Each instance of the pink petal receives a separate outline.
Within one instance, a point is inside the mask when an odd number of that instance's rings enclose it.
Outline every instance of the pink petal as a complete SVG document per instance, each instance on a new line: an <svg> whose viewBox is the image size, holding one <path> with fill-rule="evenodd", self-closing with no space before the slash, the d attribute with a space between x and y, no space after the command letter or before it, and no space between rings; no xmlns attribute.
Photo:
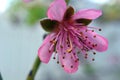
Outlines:
<svg viewBox="0 0 120 80"><path fill-rule="evenodd" d="M94 49L100 52L106 51L108 48L108 40L102 36L97 34L95 35L97 36L96 39L93 41L96 42L98 46L96 47L94 47Z"/></svg>
<svg viewBox="0 0 120 80"><path fill-rule="evenodd" d="M63 67L66 72L69 73L73 73L77 71L78 69L79 61L75 61L78 59L76 52L75 54L76 50L73 49L71 53L69 53L67 52L68 46L66 42L67 38L66 35L67 37L67 33L63 32L65 33L63 35L59 37L60 39L57 44L58 45L56 45L59 58L59 60L62 66L63 65L65 66ZM62 45L63 47L62 49L60 46L60 44L62 40ZM63 41L62 39L64 37ZM73 45L73 47L74 47L74 46ZM63 59L63 57L64 57L64 58Z"/></svg>
<svg viewBox="0 0 120 80"><path fill-rule="evenodd" d="M75 59L77 60L77 58L74 56L74 58L71 58L71 54L73 54L73 53L67 53L65 54L65 58L63 59L63 57L64 55L59 55L60 61L62 65L64 65L64 67L63 67L65 71L68 73L73 73L76 72L78 70L78 66L79 66L79 61L75 62ZM74 59L75 58L75 59Z"/></svg>
<svg viewBox="0 0 120 80"><path fill-rule="evenodd" d="M108 40L105 38L101 36L94 32L90 31L85 32L86 28L84 28L80 30L83 32L83 35L88 37L86 41L86 45L90 47L91 47L97 51L102 52L107 50L108 48ZM93 44L97 44L97 46L93 46ZM89 43L90 41L90 45ZM97 37L94 37L95 36Z"/></svg>
<svg viewBox="0 0 120 80"><path fill-rule="evenodd" d="M50 39L51 41L54 36L53 32L52 34L49 34L45 39L42 45L41 46L38 51L38 55L41 61L45 63L48 63L53 52L54 48L53 46L52 48L49 53L49 49L51 45L50 41Z"/></svg>
<svg viewBox="0 0 120 80"><path fill-rule="evenodd" d="M47 13L48 18L52 19L50 20L54 20L61 21L62 20L67 7L66 8L66 4L64 0L55 0L50 6Z"/></svg>
<svg viewBox="0 0 120 80"><path fill-rule="evenodd" d="M99 10L92 9L88 9L86 10L81 10L77 12L77 13L73 15L73 20L80 19L80 18L93 20L94 19L95 19L102 15L102 12Z"/></svg>

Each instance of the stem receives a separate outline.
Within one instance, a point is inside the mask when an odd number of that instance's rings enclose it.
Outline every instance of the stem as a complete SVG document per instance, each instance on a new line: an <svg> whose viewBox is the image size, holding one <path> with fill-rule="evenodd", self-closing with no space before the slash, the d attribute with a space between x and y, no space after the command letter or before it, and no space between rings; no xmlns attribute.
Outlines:
<svg viewBox="0 0 120 80"><path fill-rule="evenodd" d="M0 80L3 80L1 74L0 72Z"/></svg>
<svg viewBox="0 0 120 80"><path fill-rule="evenodd" d="M28 75L26 80L34 80L34 78L36 74L36 73L38 70L39 66L41 63L41 62L38 56L37 56L33 66L31 70Z"/></svg>

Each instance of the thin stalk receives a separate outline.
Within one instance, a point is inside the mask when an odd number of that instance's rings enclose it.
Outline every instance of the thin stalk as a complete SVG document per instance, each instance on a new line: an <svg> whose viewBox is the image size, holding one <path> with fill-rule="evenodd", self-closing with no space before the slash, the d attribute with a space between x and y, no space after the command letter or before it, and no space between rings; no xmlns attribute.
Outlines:
<svg viewBox="0 0 120 80"><path fill-rule="evenodd" d="M41 62L38 56L37 56L33 66L31 70L28 75L26 80L34 80L36 74L41 63Z"/></svg>

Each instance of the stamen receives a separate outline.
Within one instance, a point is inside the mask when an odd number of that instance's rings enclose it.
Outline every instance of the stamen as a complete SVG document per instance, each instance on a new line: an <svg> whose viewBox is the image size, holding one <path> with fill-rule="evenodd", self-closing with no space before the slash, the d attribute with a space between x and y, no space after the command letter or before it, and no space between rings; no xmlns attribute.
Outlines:
<svg viewBox="0 0 120 80"><path fill-rule="evenodd" d="M94 32L94 30L91 31Z"/></svg>
<svg viewBox="0 0 120 80"><path fill-rule="evenodd" d="M75 62L78 62L78 60L75 60Z"/></svg>
<svg viewBox="0 0 120 80"><path fill-rule="evenodd" d="M97 45L98 44L94 44L96 48Z"/></svg>
<svg viewBox="0 0 120 80"><path fill-rule="evenodd" d="M53 59L56 59L54 56Z"/></svg>
<svg viewBox="0 0 120 80"><path fill-rule="evenodd" d="M71 68L73 68L73 65L71 65Z"/></svg>
<svg viewBox="0 0 120 80"><path fill-rule="evenodd" d="M99 29L99 31L102 31L102 29Z"/></svg>
<svg viewBox="0 0 120 80"><path fill-rule="evenodd" d="M57 53L57 51L54 52Z"/></svg>
<svg viewBox="0 0 120 80"><path fill-rule="evenodd" d="M50 41L50 43L55 44L56 44L56 43L55 39L54 39Z"/></svg>
<svg viewBox="0 0 120 80"><path fill-rule="evenodd" d="M62 47L64 46L60 45L61 48L64 48Z"/></svg>
<svg viewBox="0 0 120 80"><path fill-rule="evenodd" d="M92 60L93 61L95 61L94 57Z"/></svg>
<svg viewBox="0 0 120 80"><path fill-rule="evenodd" d="M86 59L89 57L87 56L83 57Z"/></svg>
<svg viewBox="0 0 120 80"><path fill-rule="evenodd" d="M64 59L65 59L64 55L63 58Z"/></svg>
<svg viewBox="0 0 120 80"><path fill-rule="evenodd" d="M94 55L96 55L96 52L93 52Z"/></svg>
<svg viewBox="0 0 120 80"><path fill-rule="evenodd" d="M80 36L84 35L82 34L84 33L80 32Z"/></svg>
<svg viewBox="0 0 120 80"><path fill-rule="evenodd" d="M80 51L78 51L77 54L80 54Z"/></svg>
<svg viewBox="0 0 120 80"><path fill-rule="evenodd" d="M64 67L64 65L61 66Z"/></svg>
<svg viewBox="0 0 120 80"><path fill-rule="evenodd" d="M59 61L57 61L57 64L59 64Z"/></svg>
<svg viewBox="0 0 120 80"><path fill-rule="evenodd" d="M86 35L85 38L88 38Z"/></svg>
<svg viewBox="0 0 120 80"><path fill-rule="evenodd" d="M51 53L50 49L49 52L50 53Z"/></svg>
<svg viewBox="0 0 120 80"><path fill-rule="evenodd" d="M70 35L69 37L70 47L71 48L67 49L68 54L69 53L71 52L73 48L72 43L70 39Z"/></svg>
<svg viewBox="0 0 120 80"><path fill-rule="evenodd" d="M103 30L101 28L93 27L87 27L89 28L96 29L100 31Z"/></svg>
<svg viewBox="0 0 120 80"><path fill-rule="evenodd" d="M96 35L92 36L95 38L96 38Z"/></svg>
<svg viewBox="0 0 120 80"><path fill-rule="evenodd" d="M92 43L92 47L95 47L94 43L93 45Z"/></svg>
<svg viewBox="0 0 120 80"><path fill-rule="evenodd" d="M91 42L88 42L88 44L91 44Z"/></svg>

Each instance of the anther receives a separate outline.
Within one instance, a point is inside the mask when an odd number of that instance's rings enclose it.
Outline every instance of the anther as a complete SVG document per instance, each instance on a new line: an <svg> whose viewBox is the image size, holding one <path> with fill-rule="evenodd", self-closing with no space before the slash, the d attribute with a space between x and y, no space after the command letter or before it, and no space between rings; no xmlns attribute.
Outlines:
<svg viewBox="0 0 120 80"><path fill-rule="evenodd" d="M90 47L91 50L94 48Z"/></svg>
<svg viewBox="0 0 120 80"><path fill-rule="evenodd" d="M65 59L64 55L63 58L64 59Z"/></svg>
<svg viewBox="0 0 120 80"><path fill-rule="evenodd" d="M72 49L68 49L67 52L70 53L71 53Z"/></svg>
<svg viewBox="0 0 120 80"><path fill-rule="evenodd" d="M96 38L96 35L92 36L95 38Z"/></svg>
<svg viewBox="0 0 120 80"><path fill-rule="evenodd" d="M79 61L79 58L76 60Z"/></svg>
<svg viewBox="0 0 120 80"><path fill-rule="evenodd" d="M75 55L75 53L72 54Z"/></svg>
<svg viewBox="0 0 120 80"><path fill-rule="evenodd" d="M80 32L81 35L84 33Z"/></svg>
<svg viewBox="0 0 120 80"><path fill-rule="evenodd" d="M73 65L71 65L71 68L73 68Z"/></svg>
<svg viewBox="0 0 120 80"><path fill-rule="evenodd" d="M102 31L102 29L99 29L99 31Z"/></svg>
<svg viewBox="0 0 120 80"><path fill-rule="evenodd" d="M93 61L95 61L94 57L92 60Z"/></svg>
<svg viewBox="0 0 120 80"><path fill-rule="evenodd" d="M54 56L53 59L56 59Z"/></svg>
<svg viewBox="0 0 120 80"><path fill-rule="evenodd" d="M94 32L94 30L91 31Z"/></svg>
<svg viewBox="0 0 120 80"><path fill-rule="evenodd" d="M57 64L59 64L59 61L57 61Z"/></svg>
<svg viewBox="0 0 120 80"><path fill-rule="evenodd" d="M50 49L49 52L50 53L51 53Z"/></svg>
<svg viewBox="0 0 120 80"><path fill-rule="evenodd" d="M57 51L54 52L57 53Z"/></svg>
<svg viewBox="0 0 120 80"><path fill-rule="evenodd" d="M85 56L85 60L86 59L89 57Z"/></svg>
<svg viewBox="0 0 120 80"><path fill-rule="evenodd" d="M85 38L88 38L86 35Z"/></svg>
<svg viewBox="0 0 120 80"><path fill-rule="evenodd" d="M61 48L64 48L62 47L64 46L60 45Z"/></svg>
<svg viewBox="0 0 120 80"><path fill-rule="evenodd" d="M94 55L97 55L95 54L97 53L93 52Z"/></svg>
<svg viewBox="0 0 120 80"><path fill-rule="evenodd" d="M92 47L95 47L94 43L93 45L92 43Z"/></svg>
<svg viewBox="0 0 120 80"><path fill-rule="evenodd" d="M79 50L77 53L78 54L80 54Z"/></svg>
<svg viewBox="0 0 120 80"><path fill-rule="evenodd" d="M88 44L91 44L91 42L88 42Z"/></svg>
<svg viewBox="0 0 120 80"><path fill-rule="evenodd" d="M55 44L56 42L57 41L53 40L49 42Z"/></svg>
<svg viewBox="0 0 120 80"><path fill-rule="evenodd" d="M65 51L64 54L66 54Z"/></svg>
<svg viewBox="0 0 120 80"><path fill-rule="evenodd" d="M67 46L70 47L70 45Z"/></svg>
<svg viewBox="0 0 120 80"><path fill-rule="evenodd" d="M64 65L61 66L64 67Z"/></svg>
<svg viewBox="0 0 120 80"><path fill-rule="evenodd" d="M97 46L97 44L93 44L96 46Z"/></svg>
<svg viewBox="0 0 120 80"><path fill-rule="evenodd" d="M76 63L78 60L75 60Z"/></svg>

